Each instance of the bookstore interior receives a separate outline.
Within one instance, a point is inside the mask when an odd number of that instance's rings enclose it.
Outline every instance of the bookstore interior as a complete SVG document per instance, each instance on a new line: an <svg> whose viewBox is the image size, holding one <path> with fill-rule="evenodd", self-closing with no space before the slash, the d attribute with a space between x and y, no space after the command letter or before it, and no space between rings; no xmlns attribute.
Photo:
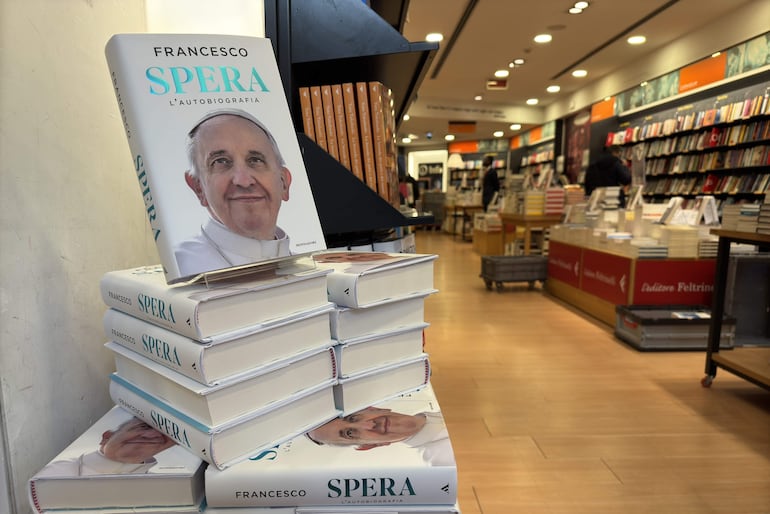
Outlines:
<svg viewBox="0 0 770 514"><path fill-rule="evenodd" d="M422 243L430 238L472 254L476 284L492 303L524 291L563 305L602 327L635 353L698 355L706 367L698 388L713 390L718 368L742 385L770 390L770 34L757 33L656 77L587 104L565 116L529 125L510 137L464 138L421 146L403 139L403 122L441 46L436 42L409 42L402 32L410 2L345 0L337 5L296 1L288 8L278 0L264 2L265 37L116 30L89 51L106 60L105 80L121 133L119 156L127 184L113 208L134 219L128 244L140 247L129 259L106 254L87 275L91 282L59 292L96 291L80 309L96 311L98 334L78 333L72 352L99 355L99 362L61 360L62 367L84 372L80 404L91 398L98 406L51 406L73 396L56 390L61 371L35 369L29 374L50 376L45 404L73 427L33 451L45 431L23 434L30 410L0 395L1 458L4 497L0 509L13 513L394 514L491 514L508 511L464 484L461 458L470 451L451 435L459 402L443 388L445 367L432 361L433 346L426 340L444 259ZM3 375L13 352L4 347ZM589 10L590 2L577 2L572 9ZM339 34L344 25L358 42Z"/></svg>

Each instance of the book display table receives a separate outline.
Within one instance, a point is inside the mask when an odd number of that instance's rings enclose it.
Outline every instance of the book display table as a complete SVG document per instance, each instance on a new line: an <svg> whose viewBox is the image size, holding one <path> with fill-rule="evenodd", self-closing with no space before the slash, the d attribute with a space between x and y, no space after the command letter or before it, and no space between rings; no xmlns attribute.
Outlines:
<svg viewBox="0 0 770 514"><path fill-rule="evenodd" d="M459 232L463 241L470 239L470 234L466 229L468 222L472 220L474 212L483 212L483 206L479 204L453 204L445 207L446 215L452 216L452 229L453 239L458 233L457 226L458 220L462 225Z"/></svg>
<svg viewBox="0 0 770 514"><path fill-rule="evenodd" d="M521 227L524 229L524 255L529 255L531 247L531 234L533 230L542 230L560 223L562 218L562 214L540 215L526 215L500 212L499 214L503 226L501 231L502 245L504 251L506 242L507 226L513 226L515 235L516 228Z"/></svg>

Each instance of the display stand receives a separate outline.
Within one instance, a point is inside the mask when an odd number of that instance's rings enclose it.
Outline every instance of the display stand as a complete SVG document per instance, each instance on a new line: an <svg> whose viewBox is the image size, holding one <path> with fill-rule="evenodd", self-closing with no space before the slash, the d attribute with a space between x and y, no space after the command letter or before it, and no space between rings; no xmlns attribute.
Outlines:
<svg viewBox="0 0 770 514"><path fill-rule="evenodd" d="M516 214L500 212L499 215L502 222L502 227L501 234L503 251L505 251L506 239L506 225L512 225L515 231L518 226L524 228L524 242L523 255L529 255L531 250L531 234L533 230L543 230L549 227L560 223L562 218L562 214L544 215L539 216Z"/></svg>

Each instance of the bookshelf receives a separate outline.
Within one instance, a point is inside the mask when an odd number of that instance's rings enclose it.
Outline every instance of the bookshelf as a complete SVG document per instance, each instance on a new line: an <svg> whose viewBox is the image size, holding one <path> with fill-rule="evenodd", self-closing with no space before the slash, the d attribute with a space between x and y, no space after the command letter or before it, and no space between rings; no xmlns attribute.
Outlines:
<svg viewBox="0 0 770 514"><path fill-rule="evenodd" d="M273 42L286 93L298 132L302 126L298 87L347 82L380 81L393 91L395 118L400 120L412 102L438 48L437 43L409 42L394 27L402 26L407 2L373 2L371 8L356 0L342 0L332 3L303 0L270 0L265 2L266 34ZM307 137L300 133L299 138L325 237L365 232L397 227L432 223L432 216L406 216L382 199L371 195L372 191ZM376 9L380 9L387 19L380 16Z"/></svg>

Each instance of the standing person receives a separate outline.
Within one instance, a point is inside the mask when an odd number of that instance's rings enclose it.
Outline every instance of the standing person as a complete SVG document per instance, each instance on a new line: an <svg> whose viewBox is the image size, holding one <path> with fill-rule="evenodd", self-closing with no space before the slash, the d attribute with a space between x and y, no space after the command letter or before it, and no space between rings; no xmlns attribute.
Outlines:
<svg viewBox="0 0 770 514"><path fill-rule="evenodd" d="M493 156L488 155L483 158L482 167L483 174L482 183L482 201L483 209L486 213L488 207L494 196L494 194L500 190L500 184L496 169L493 164L494 160Z"/></svg>
<svg viewBox="0 0 770 514"><path fill-rule="evenodd" d="M608 148L588 167L585 177L585 189L586 195L590 196L594 189L601 187L625 186L631 183L631 173L629 169L620 158L621 150L619 146L613 145ZM621 206L625 206L625 200L621 190Z"/></svg>
<svg viewBox="0 0 770 514"><path fill-rule="evenodd" d="M181 274L187 276L202 272L246 264L289 255L289 236L276 224L281 202L288 201L291 175L272 135L264 125L247 112L233 109L210 112L190 130L188 136L188 154L190 169L184 174L187 184L210 214L210 219L201 226L200 232L196 237L180 243L175 251Z"/></svg>

